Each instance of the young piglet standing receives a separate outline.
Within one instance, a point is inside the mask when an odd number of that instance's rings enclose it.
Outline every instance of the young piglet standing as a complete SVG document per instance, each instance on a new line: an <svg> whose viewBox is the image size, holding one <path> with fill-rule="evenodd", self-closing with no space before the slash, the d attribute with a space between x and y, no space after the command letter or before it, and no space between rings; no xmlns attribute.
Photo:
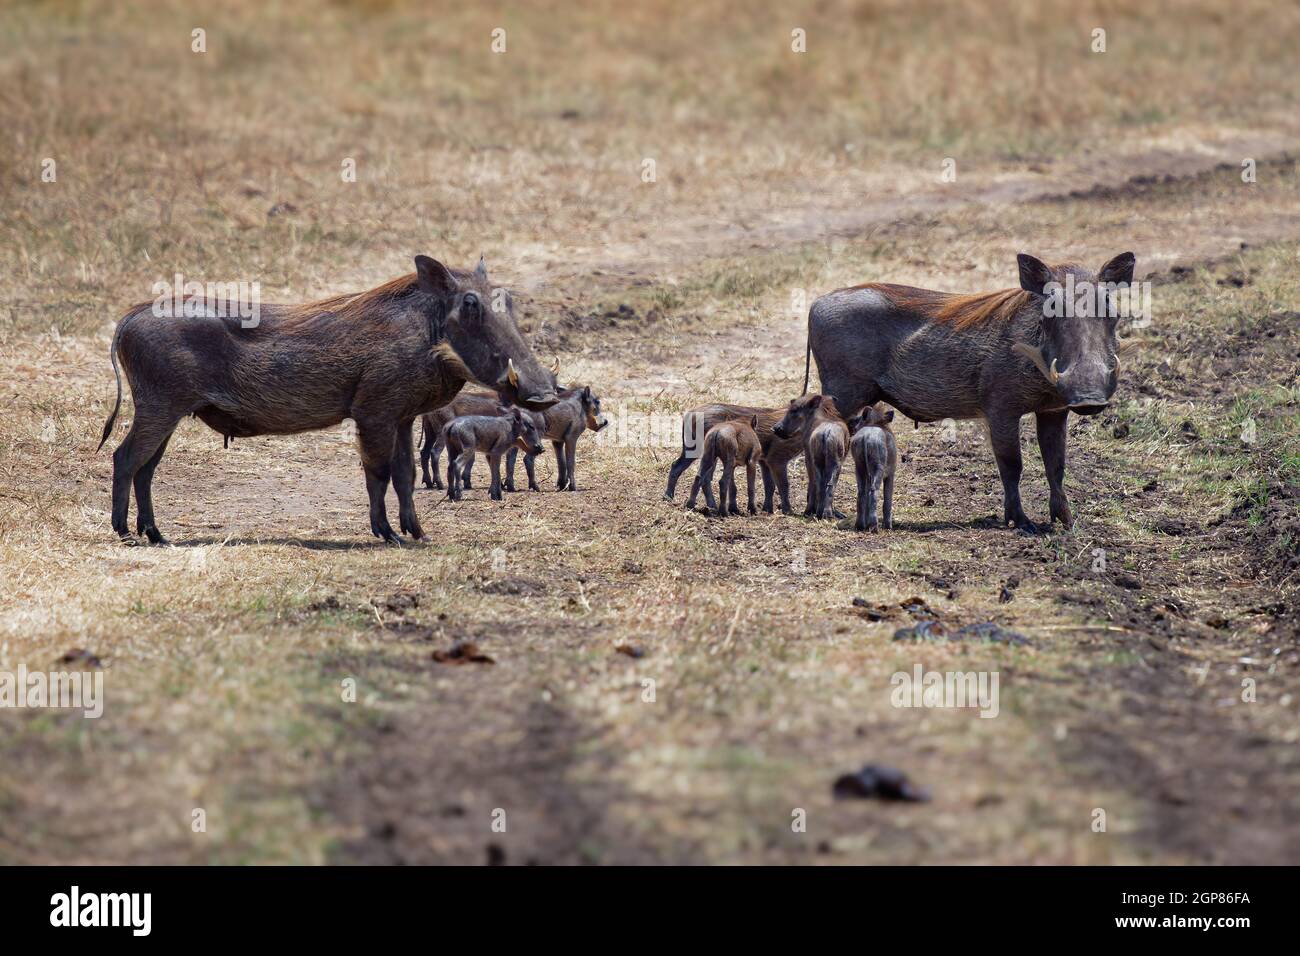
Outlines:
<svg viewBox="0 0 1300 956"><path fill-rule="evenodd" d="M897 461L897 444L889 424L894 418L894 410L883 410L878 406L870 406L849 422L849 427L853 434L850 443L850 450L855 464L858 494L855 530L876 532L880 526L877 521L877 494L883 483L883 528L892 529L892 500Z"/></svg>
<svg viewBox="0 0 1300 956"><path fill-rule="evenodd" d="M728 514L738 515L735 470L738 463L746 467L749 514L756 515L756 473L761 453L760 443L756 431L758 424L757 416L753 416L747 421L730 421L716 425L706 433L698 482L688 503L688 508L695 508L695 492L702 488L709 508L716 517L724 517ZM714 499L711 485L714 473L720 460L724 469L719 482L718 501Z"/></svg>
<svg viewBox="0 0 1300 956"><path fill-rule="evenodd" d="M469 415L455 418L443 427L443 440L448 452L448 497L452 500L461 500L465 473L476 450L487 454L491 473L490 497L494 500L503 500L500 464L505 452L514 445L531 454L540 454L543 450L539 431L530 414L519 407L508 408L500 406L500 416Z"/></svg>
<svg viewBox="0 0 1300 956"><path fill-rule="evenodd" d="M833 399L813 393L791 401L783 418L773 429L774 435L783 439L801 432L805 435L804 453L808 476L808 501L805 514L821 519L844 516L835 514L833 503L833 493L844 460L848 452L849 430Z"/></svg>

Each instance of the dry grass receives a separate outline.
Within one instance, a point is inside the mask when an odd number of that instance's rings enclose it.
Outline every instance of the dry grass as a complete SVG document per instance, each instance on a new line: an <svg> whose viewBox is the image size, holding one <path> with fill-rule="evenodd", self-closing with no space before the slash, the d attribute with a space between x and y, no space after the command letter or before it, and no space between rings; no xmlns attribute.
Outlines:
<svg viewBox="0 0 1300 956"><path fill-rule="evenodd" d="M481 860L494 842L514 861L1164 862L1285 859L1296 851L1295 616L1267 607L1294 599L1292 489L1297 481L1295 275L1300 196L1294 163L1261 161L1258 184L1240 183L1238 145L1294 142L1296 11L1287 5L1149 4L831 4L799 19L724 4L530 5L506 18L464 5L431 12L403 4L229 5L203 23L177 5L29 4L0 12L0 199L0 359L6 415L0 422L0 669L48 667L70 647L88 647L106 661L107 714L97 723L58 713L0 713L0 861L269 862ZM110 321L162 276L260 280L268 300L364 287L402 271L415 251L467 264L480 253L521 289L536 341L559 352L566 380L592 382L613 410L673 413L705 400L783 401L801 387L803 335L790 296L875 278L970 292L1007 285L1018 248L1094 262L1133 247L1143 268L1195 267L1159 288L1156 325L1133 340L1115 418L1074 425L1069 487L1082 521L1074 531L1031 540L985 526L999 504L994 465L972 425L951 446L934 430L903 430L897 533L870 537L783 517L720 523L658 500L672 449L581 445L578 493L418 500L433 546L395 550L370 543L356 453L339 432L222 443L196 422L183 423L155 482L158 516L177 548L121 548L108 529L109 454L92 454L112 390L106 359ZM913 666L1002 672L1001 717L891 708L888 676ZM995 619L1028 635L1034 646L895 643L905 612L871 624L850 602L895 604L915 594L957 623ZM834 804L829 781L869 760L899 765L938 793L927 807ZM459 639L474 639L497 663L448 667L430 657ZM1047 512L1034 452L1024 479L1028 509ZM1259 678L1259 704L1227 706L1245 675ZM935 186L941 157L958 158L959 183ZM1092 27L1108 27L1109 53L1087 53ZM808 29L809 54L788 53L791 27ZM189 53L189 30L207 27L209 53ZM495 25L508 28L508 54L488 50ZM1113 821L1105 837L1088 828L1099 805ZM808 834L790 832L792 808L809 811ZM44 156L58 160L58 182L38 181ZM510 814L506 836L488 830L495 807ZM658 183L639 182L645 156L658 159ZM1091 572L1094 547L1111 555L1111 573ZM342 158L358 159L358 182L339 180ZM190 831L193 808L208 811L207 833ZM357 704L340 699L345 678L358 681ZM1021 581L1007 605L997 595L1009 576Z"/></svg>

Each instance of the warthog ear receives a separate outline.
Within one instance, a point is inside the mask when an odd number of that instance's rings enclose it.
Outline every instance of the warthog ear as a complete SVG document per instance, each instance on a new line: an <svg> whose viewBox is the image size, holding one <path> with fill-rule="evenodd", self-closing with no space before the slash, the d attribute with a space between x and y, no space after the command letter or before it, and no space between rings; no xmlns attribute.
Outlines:
<svg viewBox="0 0 1300 956"><path fill-rule="evenodd" d="M1020 253L1017 258L1021 288L1032 293L1039 295L1045 294L1045 286L1054 280L1050 268L1040 260L1028 254Z"/></svg>
<svg viewBox="0 0 1300 956"><path fill-rule="evenodd" d="M426 256L418 255L415 259L418 286L422 292L434 295L446 295L455 291L457 287L456 281L448 269L438 261Z"/></svg>
<svg viewBox="0 0 1300 956"><path fill-rule="evenodd" d="M475 275L479 280L486 281L488 276L487 268L485 258L481 253L480 259L475 270Z"/></svg>
<svg viewBox="0 0 1300 956"><path fill-rule="evenodd" d="M1099 270L1098 277L1099 282L1106 283L1131 283L1135 267L1135 255L1131 252L1125 252L1111 259Z"/></svg>
<svg viewBox="0 0 1300 956"><path fill-rule="evenodd" d="M582 393L582 400L585 402L590 402L592 398L592 394L590 386L584 386Z"/></svg>

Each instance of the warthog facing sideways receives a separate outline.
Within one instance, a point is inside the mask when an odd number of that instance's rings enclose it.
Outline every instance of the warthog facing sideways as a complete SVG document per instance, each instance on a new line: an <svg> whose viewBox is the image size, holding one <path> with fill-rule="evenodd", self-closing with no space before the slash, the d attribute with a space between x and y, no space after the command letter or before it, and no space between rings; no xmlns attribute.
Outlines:
<svg viewBox="0 0 1300 956"><path fill-rule="evenodd" d="M1004 522L1030 532L1038 530L1022 510L1019 488L1022 466L1018 421L1026 414L1036 414L1038 438L1050 488L1050 518L1070 527L1073 519L1063 488L1068 412L1091 416L1105 408L1116 390L1118 366L1114 286L1131 284L1136 259L1125 252L1107 262L1096 275L1077 265L1049 266L1029 255L1019 255L1020 288L975 295L958 295L895 285L871 283L830 293L814 301L809 314L808 355L816 360L822 388L848 414L882 399L916 421L982 418L986 423L1004 488ZM1074 287L1090 290L1096 301L1075 315L1059 315L1049 305L1072 274Z"/></svg>
<svg viewBox="0 0 1300 956"><path fill-rule="evenodd" d="M390 480L397 492L401 530L420 540L424 535L415 512L412 424L416 417L450 401L467 381L489 383L515 402L540 409L556 401L554 376L539 365L518 331L508 294L505 311L495 311L485 263L472 272L451 270L429 257L417 256L416 272L357 295L342 295L302 305L262 304L257 326L243 329L239 318L158 316L147 303L135 307L118 323L110 352L119 392L100 444L107 440L121 404L119 357L135 400L135 415L129 432L114 454L112 527L129 541L127 518L132 483L138 500L137 533L162 543L151 503L151 481L173 430L184 416L194 414L225 437L284 434L327 428L353 418L369 496L371 533L389 542L401 541L388 522L384 500Z"/></svg>
<svg viewBox="0 0 1300 956"><path fill-rule="evenodd" d="M460 392L450 403L421 416L422 437L420 458L423 484L427 488L444 489L439 472L439 462L444 446L444 427L455 418L465 416L499 416L503 398L498 392L467 391ZM462 488L472 489L471 474L473 459L471 455L469 466L462 475Z"/></svg>
<svg viewBox="0 0 1300 956"><path fill-rule="evenodd" d="M774 512L774 491L780 494L782 513L790 515L788 462L803 451L802 435L795 434L781 439L773 434L773 427L785 414L785 408L771 409L715 403L692 408L683 415L682 430L682 452L670 467L665 500L673 500L677 482L703 452L703 442L708 432L718 424L728 421L745 422L756 416L757 424L755 430L761 444L761 457L759 461L765 492L764 511L770 514ZM695 499L701 489L698 475L691 489L691 500Z"/></svg>
<svg viewBox="0 0 1300 956"><path fill-rule="evenodd" d="M893 409L883 410L873 404L847 423L851 434L850 452L855 464L857 487L857 512L855 531L877 531L882 525L886 529L892 529L892 502L897 464L897 443L889 424L895 418ZM877 496L883 486L883 505L881 519L877 521Z"/></svg>
<svg viewBox="0 0 1300 956"><path fill-rule="evenodd" d="M475 450L484 452L488 457L491 479L489 493L492 500L502 500L500 469L501 460L508 448L516 446L532 454L539 454L543 451L540 433L533 419L533 413L521 408L500 406L496 416L472 415L456 418L443 427L443 442L448 452L448 497L452 500L461 500L464 477L469 471Z"/></svg>

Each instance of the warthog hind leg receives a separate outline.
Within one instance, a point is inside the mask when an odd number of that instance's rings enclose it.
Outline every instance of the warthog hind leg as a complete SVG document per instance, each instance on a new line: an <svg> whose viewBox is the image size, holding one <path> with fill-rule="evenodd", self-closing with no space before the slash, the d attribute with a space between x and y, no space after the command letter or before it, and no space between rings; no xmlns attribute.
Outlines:
<svg viewBox="0 0 1300 956"><path fill-rule="evenodd" d="M131 488L135 486L138 508L137 533L146 534L152 543L165 543L156 526L151 502L151 484L153 475L167 442L182 416L172 414L162 415L137 406L135 418L126 437L115 451L112 487L112 528L124 540L133 540L128 527L128 516Z"/></svg>

